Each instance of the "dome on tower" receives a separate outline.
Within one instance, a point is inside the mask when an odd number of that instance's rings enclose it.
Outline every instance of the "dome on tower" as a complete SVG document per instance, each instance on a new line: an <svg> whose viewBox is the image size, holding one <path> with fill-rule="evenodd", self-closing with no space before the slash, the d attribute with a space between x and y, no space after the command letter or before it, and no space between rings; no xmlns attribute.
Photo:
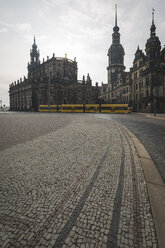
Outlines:
<svg viewBox="0 0 165 248"><path fill-rule="evenodd" d="M119 28L116 24L116 27L115 25L113 29L114 33L118 33L119 32Z"/></svg>
<svg viewBox="0 0 165 248"><path fill-rule="evenodd" d="M110 64L123 64L124 57L123 57L125 54L123 46L120 44L112 44L109 49L108 51L108 55L110 58Z"/></svg>
<svg viewBox="0 0 165 248"><path fill-rule="evenodd" d="M108 54L112 52L116 52L117 51L119 53L125 54L123 46L120 44L112 44L109 49L108 52Z"/></svg>
<svg viewBox="0 0 165 248"><path fill-rule="evenodd" d="M147 41L146 45L146 49L148 47L154 47L152 48L156 47L154 46L161 47L161 44L159 38L156 36L151 36Z"/></svg>

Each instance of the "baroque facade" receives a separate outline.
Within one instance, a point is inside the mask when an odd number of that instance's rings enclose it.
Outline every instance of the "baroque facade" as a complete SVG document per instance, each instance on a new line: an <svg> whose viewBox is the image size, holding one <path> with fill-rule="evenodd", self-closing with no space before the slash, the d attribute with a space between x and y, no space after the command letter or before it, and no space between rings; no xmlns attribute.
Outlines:
<svg viewBox="0 0 165 248"><path fill-rule="evenodd" d="M88 73L86 81L84 75L82 80L77 80L77 65L76 58L73 60L68 59L66 54L64 58L57 57L53 54L52 58L47 57L47 60L41 63L39 57L39 51L36 44L35 37L34 39L34 43L30 52L30 57L31 61L28 64L28 76L16 81L9 86L10 104L10 110L20 110L29 111L33 110L37 111L39 105L58 104L79 104L96 103L98 102L99 90L98 84L96 82L96 86L92 86L92 81Z"/></svg>
<svg viewBox="0 0 165 248"><path fill-rule="evenodd" d="M152 24L150 30L150 36L146 43L145 48L145 54L138 46L133 63L133 65L129 72L125 72L124 59L125 54L123 46L120 43L120 37L119 28L117 24L117 9L116 7L115 20L115 25L113 29L114 33L112 35L112 44L108 51L108 58L109 60L107 69L108 73L108 84L102 84L101 88L100 101L107 103L127 103L131 106L134 111L153 112L155 111L160 112L165 112L165 48L161 49L161 44L159 39L156 35L156 27L154 23L154 10L152 13Z"/></svg>

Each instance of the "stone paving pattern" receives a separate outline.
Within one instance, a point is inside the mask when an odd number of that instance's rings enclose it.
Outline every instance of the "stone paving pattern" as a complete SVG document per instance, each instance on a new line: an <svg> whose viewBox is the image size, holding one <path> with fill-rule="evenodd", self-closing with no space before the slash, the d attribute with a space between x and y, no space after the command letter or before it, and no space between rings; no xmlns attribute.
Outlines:
<svg viewBox="0 0 165 248"><path fill-rule="evenodd" d="M150 247L154 248L158 247L144 175L139 158L133 143L128 134L124 132L120 126L111 120L98 119L92 116L78 115L68 115L69 120L67 124L33 139L2 150L0 153L0 247L13 247L17 248L22 247L74 248L78 247L83 248L95 248L118 247L122 248L135 247Z"/></svg>
<svg viewBox="0 0 165 248"><path fill-rule="evenodd" d="M142 143L145 147L152 158L165 184L165 154L164 150L165 144L165 119L163 119L165 115L165 114L158 114L156 118L152 118L146 117L146 114L137 114L133 113L129 115L123 115L119 114L117 115L113 114L109 115L97 115L97 117L106 118L117 121L118 122L125 126L132 132L136 135L136 136ZM157 118L161 117L161 119ZM154 117L153 115L150 116Z"/></svg>

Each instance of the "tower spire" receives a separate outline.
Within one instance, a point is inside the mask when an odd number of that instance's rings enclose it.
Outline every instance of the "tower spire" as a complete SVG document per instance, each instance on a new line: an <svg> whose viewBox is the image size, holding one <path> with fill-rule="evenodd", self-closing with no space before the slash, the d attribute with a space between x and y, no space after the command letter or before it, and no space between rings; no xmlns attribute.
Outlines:
<svg viewBox="0 0 165 248"><path fill-rule="evenodd" d="M118 33L119 31L119 27L117 25L117 4L115 4L115 25L113 29L114 31L114 33Z"/></svg>
<svg viewBox="0 0 165 248"><path fill-rule="evenodd" d="M117 26L117 4L115 4L115 26Z"/></svg>
<svg viewBox="0 0 165 248"><path fill-rule="evenodd" d="M152 25L154 25L154 14L155 10L156 9L152 8Z"/></svg>
<svg viewBox="0 0 165 248"><path fill-rule="evenodd" d="M117 4L114 5L115 9L114 14L115 14L114 18L115 24L113 28L112 41L112 43L108 51L108 55L109 59L107 70L108 70L108 84L110 84L112 89L117 79L117 73L125 70L124 61L124 55L125 55L123 46L120 43L120 36L119 29L117 21Z"/></svg>
<svg viewBox="0 0 165 248"><path fill-rule="evenodd" d="M155 36L156 35L155 30L156 32L156 27L154 23L154 14L155 10L156 9L152 8L152 24L150 29L151 33L151 36Z"/></svg>

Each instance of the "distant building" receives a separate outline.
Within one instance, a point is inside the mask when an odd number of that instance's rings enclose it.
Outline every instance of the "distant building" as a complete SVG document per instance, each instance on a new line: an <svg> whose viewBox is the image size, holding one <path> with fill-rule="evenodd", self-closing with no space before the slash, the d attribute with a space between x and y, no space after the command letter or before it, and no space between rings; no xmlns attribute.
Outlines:
<svg viewBox="0 0 165 248"><path fill-rule="evenodd" d="M83 77L83 80L77 80L77 65L76 58L73 60L68 59L66 53L64 58L57 57L53 54L52 58L47 57L47 60L41 63L39 57L39 51L36 44L35 37L34 39L34 43L30 52L30 57L31 61L28 64L28 77L18 80L11 84L9 88L10 100L10 110L33 110L37 111L40 104L46 105L51 104L63 104L98 103L99 88L97 83L96 86L92 86L92 81L88 73L87 78Z"/></svg>
<svg viewBox="0 0 165 248"><path fill-rule="evenodd" d="M116 8L115 21L115 25L113 29L114 33L112 35L112 44L108 51L108 56L109 60L107 69L108 71L108 84L102 84L101 88L100 101L108 103L127 103L136 111L152 112L156 111L161 112L165 112L165 48L161 49L161 44L158 37L156 35L156 28L154 22L154 11L152 14L152 24L150 30L150 37L147 41L145 50L146 54L138 47L135 56L132 67L129 72L125 72L124 59L124 49L120 43L120 37L119 28L117 25L117 10Z"/></svg>

